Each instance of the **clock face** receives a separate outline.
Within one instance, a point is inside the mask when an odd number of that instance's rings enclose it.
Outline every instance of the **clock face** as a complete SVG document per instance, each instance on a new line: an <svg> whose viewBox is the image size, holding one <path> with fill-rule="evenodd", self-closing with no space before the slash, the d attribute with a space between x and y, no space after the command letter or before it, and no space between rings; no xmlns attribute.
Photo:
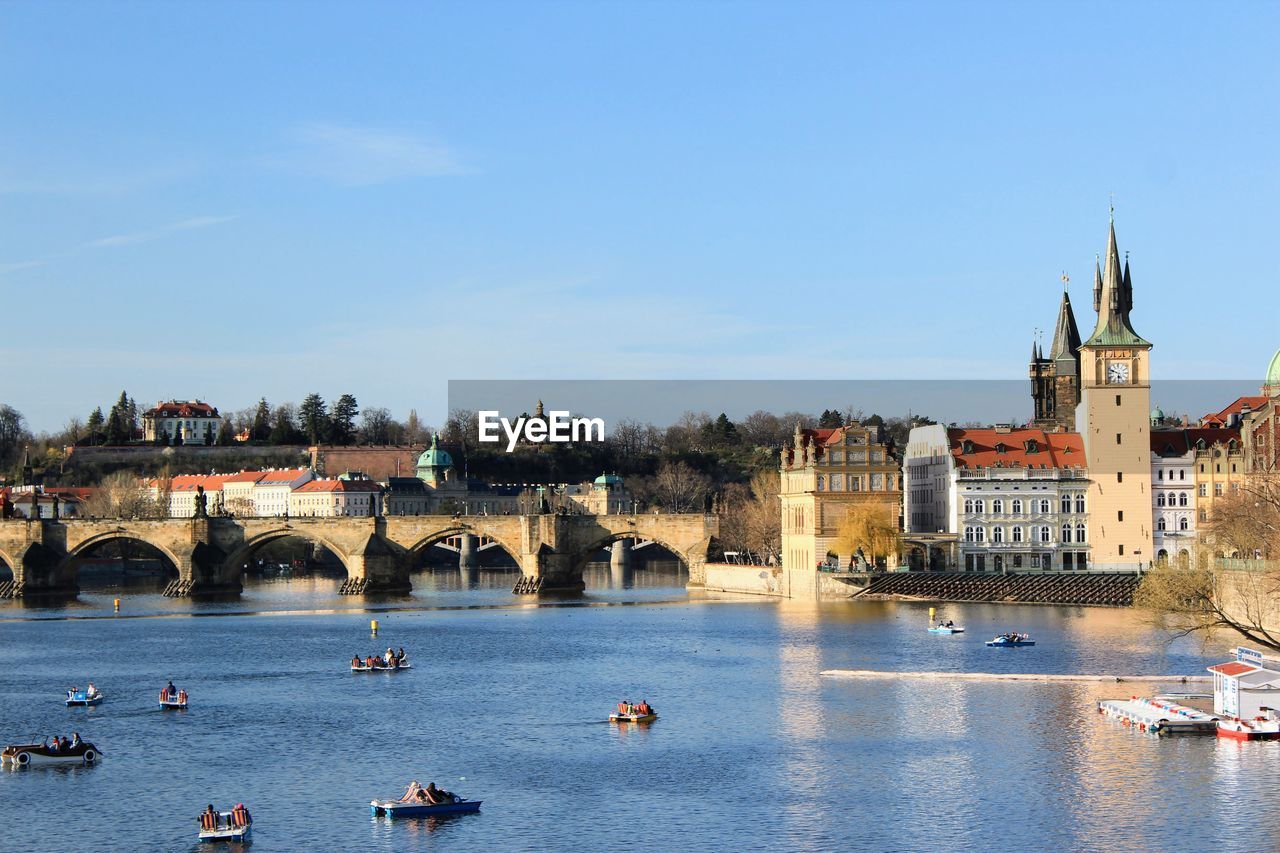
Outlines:
<svg viewBox="0 0 1280 853"><path fill-rule="evenodd" d="M1129 372L1129 367L1127 363L1119 362L1113 362L1108 365L1107 374L1108 383L1113 384L1122 384L1128 382Z"/></svg>

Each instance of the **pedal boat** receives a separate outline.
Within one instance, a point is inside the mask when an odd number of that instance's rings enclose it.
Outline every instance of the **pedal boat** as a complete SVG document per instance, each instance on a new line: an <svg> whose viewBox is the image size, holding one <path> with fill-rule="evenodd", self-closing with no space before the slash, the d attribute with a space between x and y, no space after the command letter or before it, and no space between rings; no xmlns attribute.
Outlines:
<svg viewBox="0 0 1280 853"><path fill-rule="evenodd" d="M624 714L616 712L610 714L609 721L615 723L649 723L659 718L656 712L652 711L646 714L634 713Z"/></svg>
<svg viewBox="0 0 1280 853"><path fill-rule="evenodd" d="M350 667L352 673L383 672L387 672L410 669L413 666L407 661L400 661L394 666L383 663L379 660L375 660L374 666L368 666L364 664L356 665Z"/></svg>
<svg viewBox="0 0 1280 853"><path fill-rule="evenodd" d="M104 698L104 694L100 691L95 690L91 695L85 690L74 690L68 689L66 692L66 704L68 707L77 706L95 706L101 704Z"/></svg>
<svg viewBox="0 0 1280 853"><path fill-rule="evenodd" d="M403 802L392 800L371 800L370 805L371 815L393 818L402 817L441 816L478 812L482 801L460 799L451 803L430 804L423 802Z"/></svg>
<svg viewBox="0 0 1280 853"><path fill-rule="evenodd" d="M965 629L959 626L934 626L929 628L927 632L938 634L950 634L963 633Z"/></svg>
<svg viewBox="0 0 1280 853"><path fill-rule="evenodd" d="M1280 720L1259 717L1252 720L1230 719L1218 719L1216 733L1218 737L1239 740L1267 740L1280 739Z"/></svg>
<svg viewBox="0 0 1280 853"><path fill-rule="evenodd" d="M186 710L188 707L188 695L184 688L172 694L163 689L159 693L158 701L160 710Z"/></svg>
<svg viewBox="0 0 1280 853"><path fill-rule="evenodd" d="M65 750L52 751L44 744L28 744L8 745L0 755L0 763L20 768L31 766L58 765L93 765L101 759L102 754L92 743L82 742L77 746L69 747Z"/></svg>
<svg viewBox="0 0 1280 853"><path fill-rule="evenodd" d="M248 840L251 834L252 819L247 824L239 826L233 826L233 815L231 811L218 811L218 825L212 829L201 828L198 837L198 842L232 842Z"/></svg>
<svg viewBox="0 0 1280 853"><path fill-rule="evenodd" d="M1011 640L1006 637L998 637L990 641L988 641L984 644L989 647L1012 647L1035 646L1035 641L1029 639L1023 640Z"/></svg>

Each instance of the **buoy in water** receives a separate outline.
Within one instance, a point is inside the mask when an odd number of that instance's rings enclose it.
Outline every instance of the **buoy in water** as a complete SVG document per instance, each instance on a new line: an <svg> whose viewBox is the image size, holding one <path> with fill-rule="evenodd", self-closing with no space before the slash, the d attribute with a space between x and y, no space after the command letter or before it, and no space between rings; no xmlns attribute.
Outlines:
<svg viewBox="0 0 1280 853"><path fill-rule="evenodd" d="M118 613L120 610L120 599L115 597L114 602L114 611Z"/></svg>
<svg viewBox="0 0 1280 853"><path fill-rule="evenodd" d="M371 632L373 636L377 636L378 632L378 620L374 619L370 622Z"/></svg>

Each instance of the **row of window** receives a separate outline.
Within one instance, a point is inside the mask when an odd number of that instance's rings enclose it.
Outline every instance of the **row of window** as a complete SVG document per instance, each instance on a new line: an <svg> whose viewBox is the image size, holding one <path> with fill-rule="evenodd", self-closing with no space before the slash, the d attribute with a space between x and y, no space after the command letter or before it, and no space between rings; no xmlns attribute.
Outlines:
<svg viewBox="0 0 1280 853"><path fill-rule="evenodd" d="M1165 469L1161 468L1157 468L1157 480L1165 480ZM1186 469L1177 469L1177 480L1185 480ZM1170 469L1168 479L1172 481L1174 479L1174 471Z"/></svg>
<svg viewBox="0 0 1280 853"><path fill-rule="evenodd" d="M1050 499L1033 499L1025 502L1021 499L1012 499L1009 503L1009 513L1014 514L1023 514L1025 505L1026 512L1033 513L1048 514L1052 512L1052 503ZM1063 495L1060 500L1060 512L1067 513L1075 512L1082 513L1086 511L1085 496L1077 493L1074 497L1070 495ZM964 504L964 512L968 514L985 512L986 502L981 499L965 499ZM1005 511L1005 502L1002 498L991 499L991 513L1002 515Z"/></svg>
<svg viewBox="0 0 1280 853"><path fill-rule="evenodd" d="M1019 543L1024 541L1024 533L1029 537L1029 541L1039 543L1049 543L1053 541L1053 529L1048 525L1026 527L1014 526L1008 529L1008 542ZM966 526L964 532L964 542L979 544L987 541L987 528L979 526ZM1006 540L1006 528L997 526L990 528L990 541L994 544L1003 544ZM1087 539L1087 529L1085 523L1076 523L1074 527L1074 542L1085 543ZM1073 541L1073 524L1067 523L1061 526L1061 542L1068 543Z"/></svg>
<svg viewBox="0 0 1280 853"><path fill-rule="evenodd" d="M1189 531L1189 519L1184 516L1178 519L1178 530L1183 531ZM1168 529L1167 522L1164 517L1157 518L1156 527L1157 531L1165 532Z"/></svg>
<svg viewBox="0 0 1280 853"><path fill-rule="evenodd" d="M1162 492L1157 494L1157 507L1176 506L1187 507L1189 503L1187 492L1173 493L1164 493Z"/></svg>
<svg viewBox="0 0 1280 853"><path fill-rule="evenodd" d="M840 450L832 450L827 456L825 460L826 464L841 464L845 462L845 453ZM868 455L866 451L849 451L847 455L847 461L850 463L862 463L867 461ZM870 461L878 463L885 461L885 452L880 450L874 450L870 452Z"/></svg>
<svg viewBox="0 0 1280 853"><path fill-rule="evenodd" d="M816 491L824 491L839 492L843 491L858 492L863 491L864 481L869 491L890 491L894 489L895 476L891 474L872 473L865 478L860 475L848 475L833 473L826 477L820 475L816 479Z"/></svg>

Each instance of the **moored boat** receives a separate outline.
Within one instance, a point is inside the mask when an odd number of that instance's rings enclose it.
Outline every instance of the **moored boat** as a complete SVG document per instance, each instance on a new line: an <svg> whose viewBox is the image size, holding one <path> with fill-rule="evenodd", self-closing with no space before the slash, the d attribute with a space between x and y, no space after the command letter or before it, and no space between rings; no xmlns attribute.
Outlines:
<svg viewBox="0 0 1280 853"><path fill-rule="evenodd" d="M66 704L68 707L77 706L95 706L101 704L104 698L103 694L91 684L86 689L70 688L66 691Z"/></svg>
<svg viewBox="0 0 1280 853"><path fill-rule="evenodd" d="M6 746L0 754L0 763L17 767L77 764L93 765L102 758L102 753L91 743L83 741L77 744L57 748L53 748L46 744L18 744Z"/></svg>
<svg viewBox="0 0 1280 853"><path fill-rule="evenodd" d="M1218 737L1239 740L1265 740L1280 739L1280 720L1261 716L1251 720L1233 719L1218 719L1216 733Z"/></svg>
<svg viewBox="0 0 1280 853"><path fill-rule="evenodd" d="M197 818L200 828L198 838L200 842L242 841L250 837L252 826L252 819L246 807L242 804L238 804L229 811L214 811L211 806Z"/></svg>

